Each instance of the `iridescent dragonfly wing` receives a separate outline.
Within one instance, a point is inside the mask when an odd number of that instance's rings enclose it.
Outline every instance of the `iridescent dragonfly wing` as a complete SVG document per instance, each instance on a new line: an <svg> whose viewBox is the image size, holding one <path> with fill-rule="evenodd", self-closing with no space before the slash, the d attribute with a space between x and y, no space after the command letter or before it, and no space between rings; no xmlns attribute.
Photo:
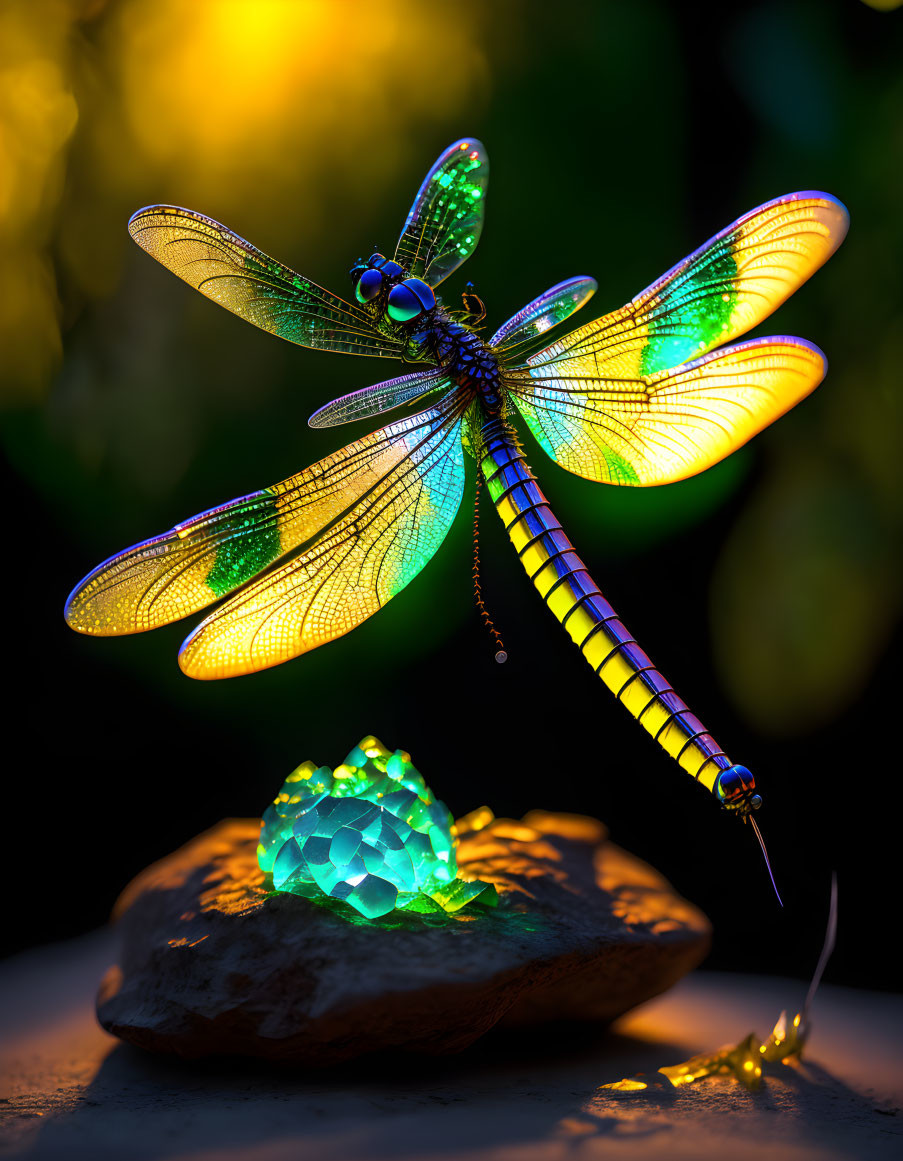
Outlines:
<svg viewBox="0 0 903 1161"><path fill-rule="evenodd" d="M450 404L421 413L367 435L289 479L203 513L102 563L75 588L64 611L70 627L87 634L106 636L142 632L180 619L226 596L289 553L348 531L363 510L371 514L375 503L404 478L417 502L417 522L410 545L404 545L405 527L396 522L395 571L387 566L386 575L411 577L427 559L425 544L444 537L451 499L428 506L430 494L451 496L455 482L452 468L460 423L459 411ZM387 512L383 530L388 545L392 523ZM411 572L411 559L420 552L421 564Z"/></svg>
<svg viewBox="0 0 903 1161"><path fill-rule="evenodd" d="M138 211L129 221L129 232L138 245L202 294L263 330L303 346L346 353L400 358L405 350L405 340L398 338L390 327L359 306L352 304L270 257L218 222L192 211L172 206L153 206Z"/></svg>
<svg viewBox="0 0 903 1161"><path fill-rule="evenodd" d="M586 304L599 287L596 280L588 276L576 276L554 286L535 299L506 322L490 340L489 345L498 349L508 363L526 354L527 350L538 340L543 338L547 332Z"/></svg>
<svg viewBox="0 0 903 1161"><path fill-rule="evenodd" d="M530 429L544 450L565 469L595 481L617 484L644 485L663 484L689 477L720 461L808 395L824 379L826 361L820 349L798 338L778 337L751 341L716 351L672 369L633 379L586 375L561 381L552 376L513 378L505 383Z"/></svg>
<svg viewBox="0 0 903 1161"><path fill-rule="evenodd" d="M848 220L844 207L830 195L808 192L781 197L745 215L675 267L626 306L567 335L508 371L512 396L543 448L567 469L595 480L635 484L662 483L696 473L727 455L809 393L824 375L824 356L810 343L783 337L730 348L711 360L699 356L738 336L766 317L833 254L845 236Z"/></svg>
<svg viewBox="0 0 903 1161"><path fill-rule="evenodd" d="M460 402L455 410L427 412L386 429L395 433L391 442L400 462L313 540L237 592L190 635L179 654L181 669L192 678L209 679L237 676L277 665L349 632L383 606L417 575L437 550L451 526L463 495L464 477Z"/></svg>
<svg viewBox="0 0 903 1161"><path fill-rule="evenodd" d="M440 368L407 374L389 381L382 382L345 395L325 405L310 416L308 423L312 428L326 428L340 425L381 414L404 404L417 401L437 391L448 391L454 384Z"/></svg>
<svg viewBox="0 0 903 1161"><path fill-rule="evenodd" d="M472 138L466 138L452 144L442 153L425 178L408 215L395 250L395 260L415 277L419 277L433 287L438 285L474 252L482 230L489 173L488 157L484 145Z"/></svg>
<svg viewBox="0 0 903 1161"><path fill-rule="evenodd" d="M832 255L846 235L848 216L842 204L826 193L804 192L780 197L744 215L676 266L627 305L559 339L544 350L526 360L532 374L578 382L586 376L636 378L668 369L736 338L766 318Z"/></svg>

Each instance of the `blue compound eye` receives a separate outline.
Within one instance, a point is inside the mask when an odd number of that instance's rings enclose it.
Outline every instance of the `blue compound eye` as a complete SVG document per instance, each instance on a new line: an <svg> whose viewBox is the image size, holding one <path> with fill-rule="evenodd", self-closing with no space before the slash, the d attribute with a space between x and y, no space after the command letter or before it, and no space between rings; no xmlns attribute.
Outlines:
<svg viewBox="0 0 903 1161"><path fill-rule="evenodd" d="M383 271L388 280L395 281L399 279L403 276L404 272L401 266L395 262L380 256L380 260L373 264Z"/></svg>
<svg viewBox="0 0 903 1161"><path fill-rule="evenodd" d="M421 279L409 278L391 290L388 301L389 316L396 322L410 322L419 317L422 313L432 311L436 305L435 292Z"/></svg>
<svg viewBox="0 0 903 1161"><path fill-rule="evenodd" d="M380 294L383 283L383 274L377 269L367 269L361 276L355 289L355 296L360 303L370 302Z"/></svg>
<svg viewBox="0 0 903 1161"><path fill-rule="evenodd" d="M422 314L424 308L422 302L406 284L402 283L392 288L388 300L388 313L391 319L400 323L406 323L414 320Z"/></svg>
<svg viewBox="0 0 903 1161"><path fill-rule="evenodd" d="M430 311L434 309L436 305L436 300L435 295L431 287L419 278L408 278L402 284L409 288L420 301L423 307L424 311Z"/></svg>

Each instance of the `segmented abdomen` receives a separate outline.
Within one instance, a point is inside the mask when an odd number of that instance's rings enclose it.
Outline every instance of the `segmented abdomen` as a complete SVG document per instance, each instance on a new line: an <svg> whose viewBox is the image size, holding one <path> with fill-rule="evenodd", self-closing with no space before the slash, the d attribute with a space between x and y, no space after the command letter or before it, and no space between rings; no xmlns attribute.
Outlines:
<svg viewBox="0 0 903 1161"><path fill-rule="evenodd" d="M522 564L542 597L605 684L647 730L690 775L712 792L719 774L733 765L728 757L631 636L586 569L541 492L512 431L499 419L493 419L482 428L481 468L491 496Z"/></svg>

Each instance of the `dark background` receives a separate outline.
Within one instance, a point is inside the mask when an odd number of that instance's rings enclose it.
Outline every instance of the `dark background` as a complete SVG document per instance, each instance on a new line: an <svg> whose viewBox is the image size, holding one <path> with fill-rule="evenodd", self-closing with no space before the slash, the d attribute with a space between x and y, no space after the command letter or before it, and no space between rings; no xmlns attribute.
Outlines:
<svg viewBox="0 0 903 1161"><path fill-rule="evenodd" d="M840 939L827 979L869 987L898 988L901 973L890 952L899 837L898 672L901 537L901 152L903 148L903 15L853 0L705 5L654 3L186 3L112 2L7 6L0 16L6 156L0 201L3 427L8 525L5 581L5 937L10 951L100 925L133 873L225 815L257 815L300 760L336 765L365 732L405 750L456 814L486 802L500 815L541 807L601 816L618 842L655 864L715 921L714 968L806 976L820 951L832 868L840 874ZM754 769L766 801L760 819L787 907L778 909L752 836L716 807L606 693L531 588L488 504L483 513L483 586L511 659L501 668L472 608L470 577L472 477L457 523L433 561L399 598L347 638L271 672L222 683L195 683L179 674L175 655L190 623L132 638L93 640L70 633L60 617L67 590L102 558L213 504L283 478L339 446L347 433L309 431L306 416L334 396L397 373L389 363L300 350L255 330L191 292L129 242L124 223L140 204L174 201L212 215L318 281L344 292L352 260L393 243L424 172L444 145L467 133L486 142L493 166L485 232L476 255L445 289L450 300L473 278L496 326L546 286L577 273L593 273L601 286L583 321L621 304L741 212L792 189L828 189L851 209L851 235L832 262L756 333L798 333L824 347L832 367L819 392L732 458L699 477L664 489L610 489L565 474L528 441L527 452L557 515L626 624L734 758Z"/></svg>

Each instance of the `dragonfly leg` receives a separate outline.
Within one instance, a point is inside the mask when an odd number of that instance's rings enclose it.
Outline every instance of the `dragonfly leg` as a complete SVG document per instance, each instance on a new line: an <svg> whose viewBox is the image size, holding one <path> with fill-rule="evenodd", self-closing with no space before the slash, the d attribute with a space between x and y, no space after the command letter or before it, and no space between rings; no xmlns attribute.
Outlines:
<svg viewBox="0 0 903 1161"><path fill-rule="evenodd" d="M462 293L462 300L465 312L469 317L469 326L478 326L485 318L487 313L484 303L477 293L473 282L468 282Z"/></svg>

